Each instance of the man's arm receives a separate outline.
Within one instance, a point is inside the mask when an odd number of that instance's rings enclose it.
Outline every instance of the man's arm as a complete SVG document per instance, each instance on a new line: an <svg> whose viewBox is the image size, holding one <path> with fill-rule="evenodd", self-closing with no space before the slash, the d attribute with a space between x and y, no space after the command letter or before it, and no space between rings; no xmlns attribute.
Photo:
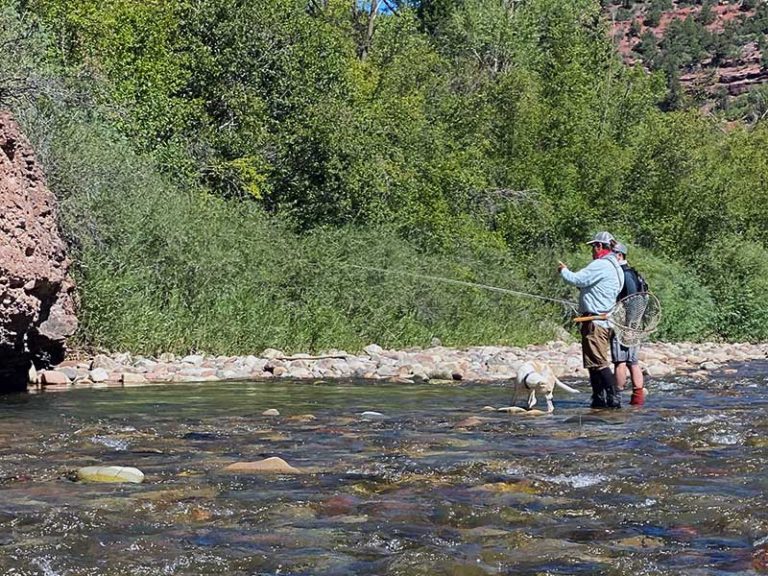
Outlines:
<svg viewBox="0 0 768 576"><path fill-rule="evenodd" d="M560 268L560 275L566 282L577 287L582 288L592 285L603 276L603 266L601 266L600 260L593 260L584 268L577 272L572 272L566 267Z"/></svg>

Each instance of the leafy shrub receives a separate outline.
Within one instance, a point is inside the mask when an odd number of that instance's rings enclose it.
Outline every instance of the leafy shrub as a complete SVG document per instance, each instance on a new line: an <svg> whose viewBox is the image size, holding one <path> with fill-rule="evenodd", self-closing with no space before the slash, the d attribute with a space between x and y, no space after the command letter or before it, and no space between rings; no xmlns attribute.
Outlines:
<svg viewBox="0 0 768 576"><path fill-rule="evenodd" d="M630 265L636 268L648 281L650 289L659 299L662 309L662 320L658 331L653 335L653 339L665 341L700 341L709 338L713 335L716 310L715 304L709 291L693 269L671 260L654 255L641 249L635 249L630 252Z"/></svg>
<svg viewBox="0 0 768 576"><path fill-rule="evenodd" d="M652 7L647 13L644 20L645 25L653 28L657 27L660 23L662 15L662 10L657 7Z"/></svg>
<svg viewBox="0 0 768 576"><path fill-rule="evenodd" d="M321 227L299 236L283 220L265 215L258 204L227 200L197 190L181 191L158 176L151 157L135 154L113 131L75 113L38 115L30 109L23 115L30 134L41 136L40 124L45 122L48 153L45 157L51 186L59 192L63 228L74 250L76 276L82 305L79 341L82 346L144 353L201 351L221 354L248 353L272 346L288 350L359 349L372 342L391 347L427 346L435 336L447 345L489 344L522 344L554 338L558 327L557 308L537 300L438 281L433 276L528 292L547 291L530 283L523 266L486 233L455 247L449 255L423 254L399 235L394 224L390 228Z"/></svg>
<svg viewBox="0 0 768 576"><path fill-rule="evenodd" d="M712 293L717 306L716 327L718 335L729 340L748 341L760 341L768 338L768 256L764 245L755 241L745 241L735 235L717 239L703 255L700 265L703 276Z"/></svg>

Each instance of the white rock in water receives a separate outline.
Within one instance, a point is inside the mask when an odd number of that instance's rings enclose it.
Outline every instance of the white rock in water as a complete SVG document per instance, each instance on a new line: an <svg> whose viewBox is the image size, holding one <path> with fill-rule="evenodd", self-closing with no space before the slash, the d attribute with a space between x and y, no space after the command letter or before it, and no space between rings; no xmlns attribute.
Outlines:
<svg viewBox="0 0 768 576"><path fill-rule="evenodd" d="M511 406L507 407L502 407L497 409L498 412L504 412L512 414L513 413L519 413L526 412L528 411L524 408L517 406Z"/></svg>
<svg viewBox="0 0 768 576"><path fill-rule="evenodd" d="M267 416L279 416L280 412L276 409L268 409L264 411L263 410L262 415Z"/></svg>
<svg viewBox="0 0 768 576"><path fill-rule="evenodd" d="M385 417L382 413L374 411L365 411L360 414L361 418L368 419L380 419Z"/></svg>
<svg viewBox="0 0 768 576"><path fill-rule="evenodd" d="M133 467L113 466L90 466L77 469L77 478L82 481L98 482L105 483L119 483L123 482L132 483L142 483L144 479L144 474L138 469Z"/></svg>

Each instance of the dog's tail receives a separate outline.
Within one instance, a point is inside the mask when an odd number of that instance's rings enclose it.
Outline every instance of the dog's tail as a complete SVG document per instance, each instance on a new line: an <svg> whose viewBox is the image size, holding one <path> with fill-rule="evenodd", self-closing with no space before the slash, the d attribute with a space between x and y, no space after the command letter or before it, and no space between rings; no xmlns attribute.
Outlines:
<svg viewBox="0 0 768 576"><path fill-rule="evenodd" d="M556 378L555 381L556 386L567 392L572 393L579 393L580 391L566 385Z"/></svg>

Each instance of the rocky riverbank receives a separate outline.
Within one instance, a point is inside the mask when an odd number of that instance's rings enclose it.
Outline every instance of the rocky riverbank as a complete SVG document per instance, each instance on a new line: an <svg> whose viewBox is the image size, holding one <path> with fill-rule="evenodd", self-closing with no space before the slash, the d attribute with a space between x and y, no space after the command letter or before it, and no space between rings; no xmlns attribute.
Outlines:
<svg viewBox="0 0 768 576"><path fill-rule="evenodd" d="M512 380L522 362L533 360L545 361L562 378L581 379L587 376L581 365L581 352L579 343L551 342L546 344L523 347L484 346L456 349L439 346L424 349L386 350L374 344L368 346L358 355L335 350L316 356L305 354L286 355L281 350L267 349L257 356L208 356L201 354L182 356L163 354L154 359L125 353L98 355L86 360L66 360L53 369L40 372L30 371L30 384L37 390L64 390L76 387L111 387L179 383L273 379L334 379L359 378L407 383L429 381L446 382L471 381L486 382ZM739 343L654 343L644 346L640 353L641 365L650 379L676 374L684 374L703 379L727 369L729 364L768 358L768 343L755 344Z"/></svg>

